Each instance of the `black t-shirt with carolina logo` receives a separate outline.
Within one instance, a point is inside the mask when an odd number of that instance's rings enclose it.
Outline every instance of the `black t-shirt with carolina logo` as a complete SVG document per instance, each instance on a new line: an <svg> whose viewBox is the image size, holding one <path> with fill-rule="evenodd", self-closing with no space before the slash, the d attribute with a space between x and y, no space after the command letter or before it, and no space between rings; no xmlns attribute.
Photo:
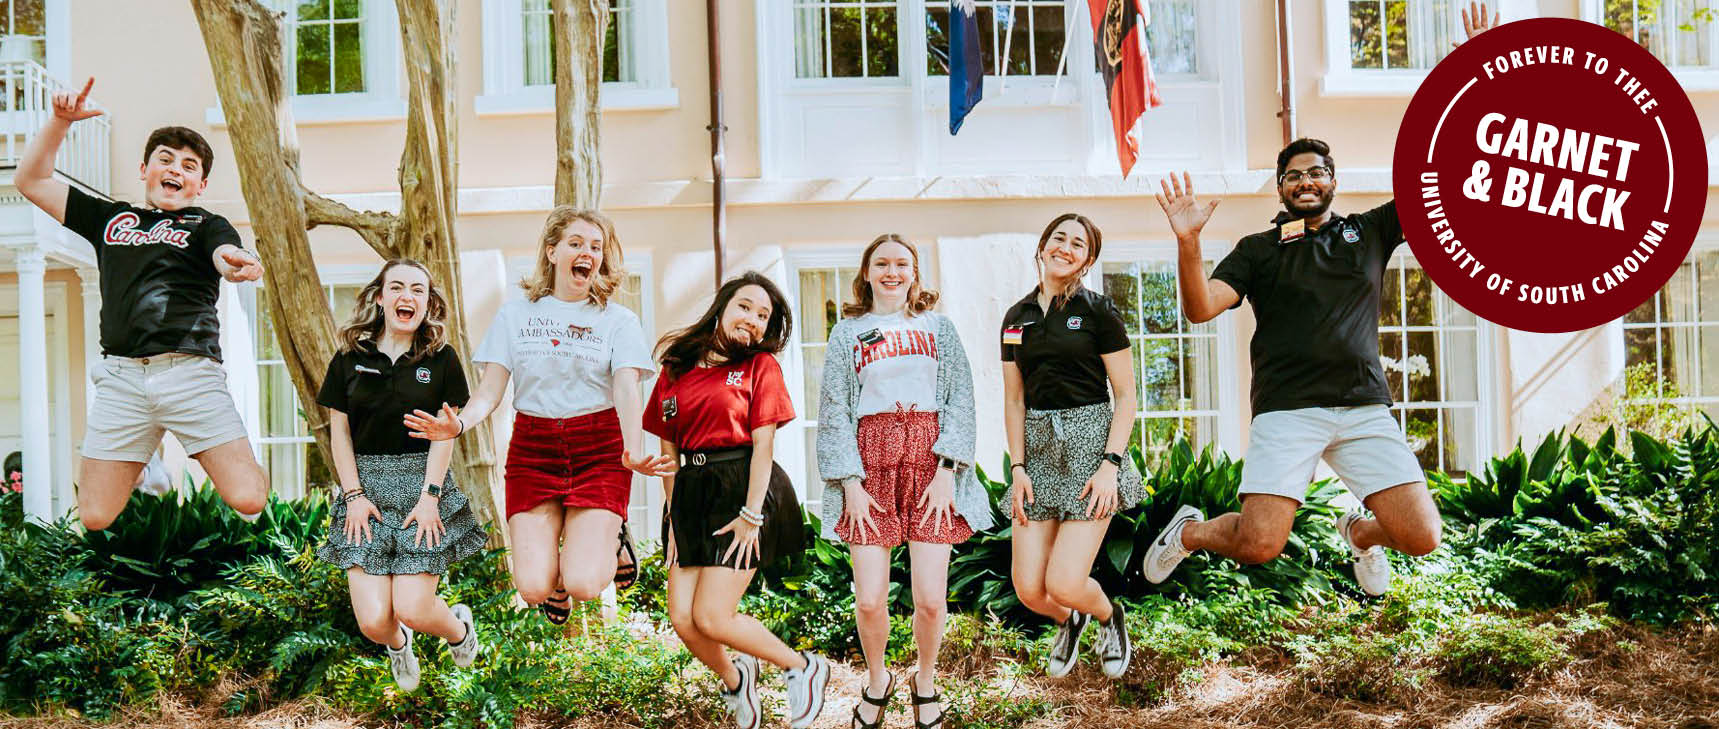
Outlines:
<svg viewBox="0 0 1719 729"><path fill-rule="evenodd" d="M66 202L64 226L91 242L98 258L102 304L100 315L100 342L104 354L125 357L144 357L174 352L220 358L217 304L221 277L213 262L213 252L225 243L243 247L238 233L226 219L197 206L173 211L139 208L124 202L99 199L71 186Z"/></svg>
<svg viewBox="0 0 1719 729"><path fill-rule="evenodd" d="M1059 410L1108 402L1110 397L1108 376L1101 356L1128 349L1130 345L1124 322L1114 303L1106 296L1082 287L1070 295L1065 302L1046 315L1038 303L1037 287L1009 309L1003 317L1001 356L1003 361L1016 363L1022 374L1025 403L1032 410Z"/></svg>
<svg viewBox="0 0 1719 729"><path fill-rule="evenodd" d="M324 381L316 399L318 404L347 414L354 453L369 455L394 455L429 452L430 441L411 437L402 419L415 409L437 414L443 403L462 408L469 398L467 381L455 350L448 345L415 361L406 353L397 362L377 350L366 340L353 351L338 353L331 359Z"/></svg>
<svg viewBox="0 0 1719 729"><path fill-rule="evenodd" d="M1253 414L1302 408L1391 404L1391 398L1381 364L1378 332L1383 275L1392 254L1404 239L1393 201L1354 216L1332 216L1325 226L1297 240L1280 242L1281 225L1289 216L1279 215L1276 228L1244 237L1213 271L1212 278L1225 282L1251 303L1258 323L1251 344Z"/></svg>

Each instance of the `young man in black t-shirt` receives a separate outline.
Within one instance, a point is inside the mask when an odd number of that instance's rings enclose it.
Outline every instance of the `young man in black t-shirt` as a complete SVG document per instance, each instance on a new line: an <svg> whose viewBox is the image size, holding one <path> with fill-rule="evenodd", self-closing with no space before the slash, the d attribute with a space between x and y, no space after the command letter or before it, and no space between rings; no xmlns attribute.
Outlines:
<svg viewBox="0 0 1719 729"><path fill-rule="evenodd" d="M1280 554L1319 459L1325 460L1375 517L1354 510L1341 516L1336 527L1355 559L1356 579L1368 594L1383 594L1390 586L1390 566L1384 547L1420 557L1439 545L1441 522L1419 465L1389 407L1392 402L1380 362L1378 326L1383 275L1402 236L1393 201L1357 215L1341 216L1330 209L1336 186L1335 166L1326 143L1302 138L1282 149L1277 160L1278 192L1286 210L1273 220L1275 227L1243 238L1206 280L1200 258L1199 234L1218 202L1198 203L1186 173L1157 196L1179 241L1179 285L1188 319L1198 324L1249 299L1258 321L1251 345L1253 417L1241 485L1242 511L1205 520L1198 509L1184 504L1149 549L1144 568L1148 580L1159 583L1194 549L1207 549L1251 565L1267 561Z"/></svg>
<svg viewBox="0 0 1719 729"><path fill-rule="evenodd" d="M267 481L255 458L220 365L218 302L220 281L255 281L262 275L261 265L225 218L194 205L205 186L213 155L202 135L183 127L161 127L150 134L140 169L147 208L95 197L54 177L54 158L72 123L103 113L85 106L93 78L78 92L57 92L53 98L53 115L30 143L16 171L15 185L29 201L93 244L98 260L102 296L100 340L104 357L90 374L97 391L89 409L78 486L78 509L86 529L106 528L124 507L135 482L166 431L171 431L207 472L224 500L248 519L255 519L267 501Z"/></svg>

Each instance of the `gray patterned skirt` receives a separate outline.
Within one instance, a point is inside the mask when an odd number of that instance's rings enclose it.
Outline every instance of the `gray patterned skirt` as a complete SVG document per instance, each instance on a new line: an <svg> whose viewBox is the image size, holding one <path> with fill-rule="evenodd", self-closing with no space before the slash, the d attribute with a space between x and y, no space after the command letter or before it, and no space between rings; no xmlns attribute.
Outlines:
<svg viewBox="0 0 1719 729"><path fill-rule="evenodd" d="M317 551L318 557L343 569L357 567L371 575L416 574L443 574L453 563L482 551L488 539L485 531L477 521L451 470L444 477L439 509L446 533L435 547L414 545L417 523L406 529L400 527L419 500L425 480L428 453L393 455L355 455L359 481L367 497L379 510L382 521L370 523L372 539L363 543L347 542L344 529L348 507L337 500L331 509L329 534L326 542Z"/></svg>
<svg viewBox="0 0 1719 729"><path fill-rule="evenodd" d="M1113 411L1109 402L1059 410L1028 410L1025 419L1026 460L1025 469L1033 484L1033 502L1024 505L1027 517L1031 521L1056 520L1072 521L1086 520L1087 500L1079 497L1087 481L1097 472L1106 448ZM1117 474L1118 501L1117 512L1137 506L1145 495L1144 481L1129 458Z"/></svg>

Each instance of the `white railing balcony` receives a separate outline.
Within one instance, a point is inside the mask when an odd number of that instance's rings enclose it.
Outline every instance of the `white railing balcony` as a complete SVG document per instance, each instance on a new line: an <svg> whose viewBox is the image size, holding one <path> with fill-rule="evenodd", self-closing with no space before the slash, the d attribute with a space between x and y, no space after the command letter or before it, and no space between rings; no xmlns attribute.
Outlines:
<svg viewBox="0 0 1719 729"><path fill-rule="evenodd" d="M29 142L52 115L52 95L57 92L78 90L50 76L44 67L32 60L2 60L0 64L0 173L8 173L16 168ZM110 120L105 114L73 124L55 159L55 171L72 181L103 195L111 195ZM85 102L93 108L103 108L92 99Z"/></svg>

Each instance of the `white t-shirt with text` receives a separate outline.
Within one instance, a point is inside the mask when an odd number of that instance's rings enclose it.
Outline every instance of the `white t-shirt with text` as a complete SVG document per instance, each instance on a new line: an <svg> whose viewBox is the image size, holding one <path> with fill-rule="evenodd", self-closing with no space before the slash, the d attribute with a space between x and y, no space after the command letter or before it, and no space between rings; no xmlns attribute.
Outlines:
<svg viewBox="0 0 1719 729"><path fill-rule="evenodd" d="M514 408L521 413L546 418L566 418L598 412L614 407L612 392L613 374L625 368L639 369L641 381L649 377L656 369L638 315L612 302L601 308L588 301L573 303L546 296L537 301L515 300L502 305L473 358L476 363L493 362L509 369L514 386Z"/></svg>
<svg viewBox="0 0 1719 729"><path fill-rule="evenodd" d="M860 389L858 417L904 409L931 412L939 410L937 392L938 374L937 325L931 313L909 316L904 311L886 315L867 314L854 320L858 340L849 344L855 348L853 360L858 371Z"/></svg>

